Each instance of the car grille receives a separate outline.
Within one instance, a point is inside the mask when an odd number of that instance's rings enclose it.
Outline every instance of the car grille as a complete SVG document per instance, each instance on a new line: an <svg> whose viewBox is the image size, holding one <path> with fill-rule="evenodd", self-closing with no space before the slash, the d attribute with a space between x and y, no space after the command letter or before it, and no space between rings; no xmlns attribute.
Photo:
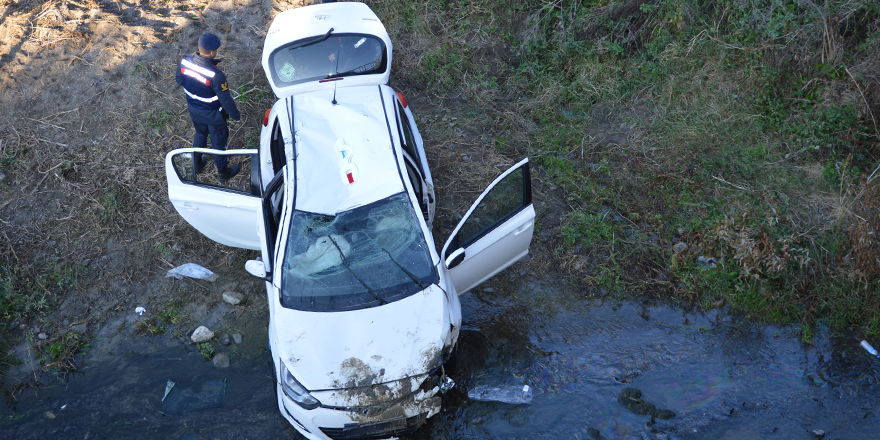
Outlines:
<svg viewBox="0 0 880 440"><path fill-rule="evenodd" d="M427 416L427 412L419 415L407 418L401 417L380 422L366 423L353 423L347 424L342 428L320 428L323 433L334 440L369 440L407 434L412 432L425 423Z"/></svg>

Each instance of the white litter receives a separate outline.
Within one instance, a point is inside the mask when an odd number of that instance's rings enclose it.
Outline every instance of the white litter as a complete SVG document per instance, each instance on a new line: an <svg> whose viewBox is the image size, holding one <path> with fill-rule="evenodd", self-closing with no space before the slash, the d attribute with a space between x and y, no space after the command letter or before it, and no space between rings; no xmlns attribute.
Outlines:
<svg viewBox="0 0 880 440"><path fill-rule="evenodd" d="M217 280L219 276L211 271L203 267L193 263L187 263L168 271L165 278L172 277L176 279L181 279L185 276L190 278L206 280L210 282L213 282Z"/></svg>
<svg viewBox="0 0 880 440"><path fill-rule="evenodd" d="M166 387L164 395L162 399L163 402L167 396L170 392L171 392L172 388L177 384L169 379L166 384Z"/></svg>
<svg viewBox="0 0 880 440"><path fill-rule="evenodd" d="M139 306L135 308L135 313L139 315L143 315L146 311L147 310L143 307Z"/></svg>

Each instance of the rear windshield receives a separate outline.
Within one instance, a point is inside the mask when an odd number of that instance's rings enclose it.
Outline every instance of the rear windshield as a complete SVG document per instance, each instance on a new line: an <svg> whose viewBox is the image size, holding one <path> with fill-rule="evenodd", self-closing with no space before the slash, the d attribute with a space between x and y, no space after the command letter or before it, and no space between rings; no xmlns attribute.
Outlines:
<svg viewBox="0 0 880 440"><path fill-rule="evenodd" d="M296 41L276 49L270 56L271 73L276 87L283 87L305 82L347 76L383 73L386 69L387 57L384 42L375 36L349 33L350 34L332 34L328 37L318 36Z"/></svg>
<svg viewBox="0 0 880 440"><path fill-rule="evenodd" d="M292 220L288 243L282 267L282 306L299 310L325 312L352 310L373 307L399 300L416 293L437 282L438 278L426 241L409 198L405 192L380 201L331 216L295 211Z"/></svg>

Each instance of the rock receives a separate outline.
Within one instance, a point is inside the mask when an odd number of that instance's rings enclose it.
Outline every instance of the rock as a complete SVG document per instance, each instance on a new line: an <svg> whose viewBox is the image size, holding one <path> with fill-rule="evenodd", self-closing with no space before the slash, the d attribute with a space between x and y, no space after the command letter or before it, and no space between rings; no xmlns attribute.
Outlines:
<svg viewBox="0 0 880 440"><path fill-rule="evenodd" d="M662 419L667 419L675 417L675 413L669 410L658 410L655 405L652 404L641 399L642 394L640 390L633 388L624 388L620 393L618 397L618 402L634 413L641 415L648 415Z"/></svg>
<svg viewBox="0 0 880 440"><path fill-rule="evenodd" d="M484 288L483 291L485 293L494 293L495 291L495 289L490 287L486 287L488 288Z"/></svg>
<svg viewBox="0 0 880 440"><path fill-rule="evenodd" d="M172 246L172 251L176 252L180 252L184 250L185 249L185 245L181 244L174 244L176 245Z"/></svg>
<svg viewBox="0 0 880 440"><path fill-rule="evenodd" d="M230 364L229 356L225 353L219 353L214 356L212 361L215 367L220 368L229 368Z"/></svg>
<svg viewBox="0 0 880 440"><path fill-rule="evenodd" d="M670 419L675 417L676 415L673 411L665 409L663 410L658 410L655 415L656 418L666 420Z"/></svg>
<svg viewBox="0 0 880 440"><path fill-rule="evenodd" d="M224 334L221 335L219 339L220 343L225 346L229 346L231 343L229 335L224 333Z"/></svg>
<svg viewBox="0 0 880 440"><path fill-rule="evenodd" d="M206 342L214 338L214 332L204 326L199 326L193 333L191 336L192 341L197 344Z"/></svg>
<svg viewBox="0 0 880 440"><path fill-rule="evenodd" d="M232 305L237 305L245 301L246 297L242 294L238 292L227 291L223 293L223 300L228 303Z"/></svg>
<svg viewBox="0 0 880 440"><path fill-rule="evenodd" d="M70 321L66 319L62 321L62 325L64 326L68 326L70 325Z"/></svg>
<svg viewBox="0 0 880 440"><path fill-rule="evenodd" d="M679 235L682 235L686 233L686 229L684 228L678 228L677 231Z"/></svg>
<svg viewBox="0 0 880 440"><path fill-rule="evenodd" d="M677 253L681 253L686 251L688 249L688 245L686 243L682 242L678 242L673 246L673 250Z"/></svg>
<svg viewBox="0 0 880 440"><path fill-rule="evenodd" d="M465 156L462 156L461 160L465 162L468 162L469 161L469 157L467 155L463 155Z"/></svg>
<svg viewBox="0 0 880 440"><path fill-rule="evenodd" d="M234 333L232 336L233 341L237 344L241 344L242 340L242 335L237 333Z"/></svg>
<svg viewBox="0 0 880 440"><path fill-rule="evenodd" d="M37 333L41 332L41 328L38 326L34 326L33 329L34 332Z"/></svg>
<svg viewBox="0 0 880 440"><path fill-rule="evenodd" d="M38 338L42 340L44 340L48 339L48 335L45 333L42 332L38 334Z"/></svg>
<svg viewBox="0 0 880 440"><path fill-rule="evenodd" d="M818 429L816 429L811 431L811 433L818 439L820 439L824 437L826 433L825 432L824 430Z"/></svg>
<svg viewBox="0 0 880 440"><path fill-rule="evenodd" d="M2 182L6 179L6 175L4 173L0 172L0 182Z"/></svg>

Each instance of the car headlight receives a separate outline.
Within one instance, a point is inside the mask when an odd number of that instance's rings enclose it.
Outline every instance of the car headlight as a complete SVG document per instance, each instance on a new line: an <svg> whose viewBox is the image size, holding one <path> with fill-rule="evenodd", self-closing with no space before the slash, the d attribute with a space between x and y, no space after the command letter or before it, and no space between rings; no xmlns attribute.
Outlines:
<svg viewBox="0 0 880 440"><path fill-rule="evenodd" d="M281 386L284 393L286 395L304 409L311 410L320 406L320 402L309 394L308 390L300 384L292 374L288 370L283 361L279 360L282 369L281 372Z"/></svg>

